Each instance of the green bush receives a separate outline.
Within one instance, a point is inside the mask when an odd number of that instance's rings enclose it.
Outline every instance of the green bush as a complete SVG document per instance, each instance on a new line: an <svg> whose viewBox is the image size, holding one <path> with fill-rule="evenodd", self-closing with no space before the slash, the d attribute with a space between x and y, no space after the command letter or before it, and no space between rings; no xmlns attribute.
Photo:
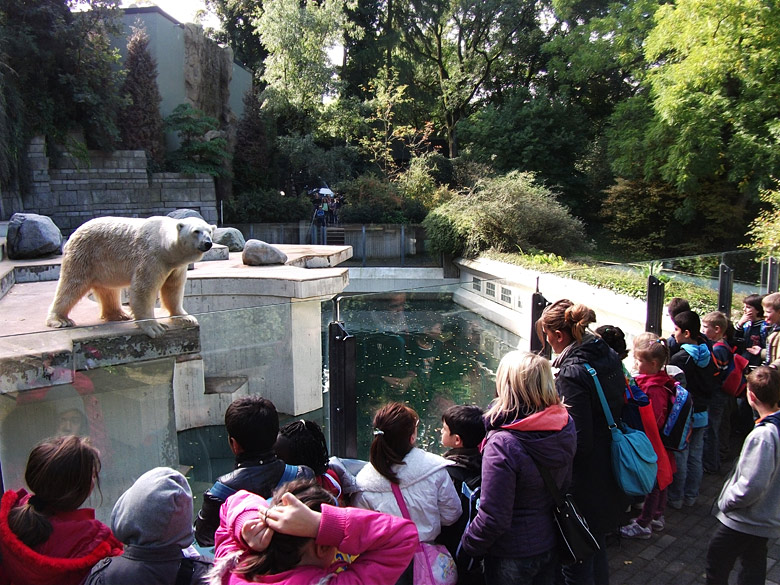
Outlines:
<svg viewBox="0 0 780 585"><path fill-rule="evenodd" d="M245 192L237 195L225 203L225 223L276 223L296 221L303 219L310 219L313 212L312 204L306 196L299 197L287 196L282 196L278 190L270 189L261 191Z"/></svg>
<svg viewBox="0 0 780 585"><path fill-rule="evenodd" d="M219 125L216 119L195 108L188 104L179 104L165 120L164 124L166 130L176 132L181 142L180 148L173 152L169 153L166 163L167 168L171 171L185 173L205 173L217 177L226 177L230 175L227 163L231 158L227 148L227 141L224 137L206 138L209 132L218 130Z"/></svg>
<svg viewBox="0 0 780 585"><path fill-rule="evenodd" d="M570 214L567 208L559 203L553 193L545 187L536 183L532 174L512 172L503 176L483 181L469 194L457 196L431 213L424 223L428 230L432 249L437 252L474 257L487 248L505 252L537 250L562 255L587 249L590 245L586 238L582 222Z"/></svg>
<svg viewBox="0 0 780 585"><path fill-rule="evenodd" d="M378 224L383 223L410 223L409 218L404 214L405 209L411 209L398 190L396 185L369 174L341 184L338 190L345 195L345 204L341 211L342 223Z"/></svg>

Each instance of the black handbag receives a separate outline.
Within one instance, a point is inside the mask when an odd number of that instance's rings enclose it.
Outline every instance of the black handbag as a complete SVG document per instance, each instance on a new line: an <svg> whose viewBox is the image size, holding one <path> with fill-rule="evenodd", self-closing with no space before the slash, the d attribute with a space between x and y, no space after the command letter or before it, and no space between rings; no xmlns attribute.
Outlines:
<svg viewBox="0 0 780 585"><path fill-rule="evenodd" d="M548 469L537 462L532 458L541 475L547 489L553 498L555 506L553 512L554 518L558 531L558 549L561 564L573 564L587 559L601 548L589 528L586 520L580 513L571 495L561 493L554 481Z"/></svg>

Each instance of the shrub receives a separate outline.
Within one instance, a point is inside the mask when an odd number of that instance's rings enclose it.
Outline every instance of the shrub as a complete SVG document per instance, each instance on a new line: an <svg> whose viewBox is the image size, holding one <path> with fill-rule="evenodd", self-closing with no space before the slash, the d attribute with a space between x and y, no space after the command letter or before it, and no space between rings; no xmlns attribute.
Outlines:
<svg viewBox="0 0 780 585"><path fill-rule="evenodd" d="M206 138L210 133L218 129L218 121L188 104L179 104L165 120L165 130L176 132L181 142L180 148L168 155L167 166L172 172L193 173L205 173L217 177L224 177L230 175L225 163L230 159L230 155L227 151L227 140L222 137Z"/></svg>
<svg viewBox="0 0 780 585"><path fill-rule="evenodd" d="M373 175L362 175L356 179L340 185L339 191L344 192L346 203L341 213L343 223L407 223L403 210L404 201L394 184L384 181Z"/></svg>
<svg viewBox="0 0 780 585"><path fill-rule="evenodd" d="M298 197L281 195L279 191L274 189L260 191L244 192L235 196L230 200L225 202L225 222L232 223L260 223L265 222L269 223L297 221L303 219L309 219L312 215L312 205L307 196Z"/></svg>
<svg viewBox="0 0 780 585"><path fill-rule="evenodd" d="M506 175L481 182L470 194L459 195L429 214L424 223L429 232L432 249L436 252L472 257L490 248L500 251L537 250L563 255L588 248L583 223L571 215L566 207L560 204L550 190L536 183L532 174L528 173L511 172Z"/></svg>

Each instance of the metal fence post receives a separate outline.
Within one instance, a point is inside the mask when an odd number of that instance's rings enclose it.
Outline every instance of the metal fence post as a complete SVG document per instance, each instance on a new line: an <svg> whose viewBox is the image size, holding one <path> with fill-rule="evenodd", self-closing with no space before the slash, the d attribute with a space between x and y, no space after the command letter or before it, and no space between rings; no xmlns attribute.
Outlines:
<svg viewBox="0 0 780 585"><path fill-rule="evenodd" d="M356 387L356 349L355 338L348 333L340 320L339 303L341 297L337 296L333 301L334 319L329 325L329 400L330 422L330 454L345 458L357 458L357 410Z"/></svg>
<svg viewBox="0 0 780 585"><path fill-rule="evenodd" d="M366 226L362 224L362 241L361 239L362 245L362 267L366 267Z"/></svg>
<svg viewBox="0 0 780 585"><path fill-rule="evenodd" d="M719 270L718 310L726 315L731 320L731 310L733 294L733 290L734 270L721 262Z"/></svg>
<svg viewBox="0 0 780 585"><path fill-rule="evenodd" d="M779 271L778 260L773 257L769 257L768 260L767 291L767 294L779 291L778 290L778 277Z"/></svg>
<svg viewBox="0 0 780 585"><path fill-rule="evenodd" d="M531 312L530 351L542 355L550 359L551 355L551 349L550 345L545 343L538 335L536 329L536 324L545 308L550 304L544 296L537 291L532 295Z"/></svg>
<svg viewBox="0 0 780 585"><path fill-rule="evenodd" d="M402 268L405 264L405 225L401 223L400 232L400 262Z"/></svg>
<svg viewBox="0 0 780 585"><path fill-rule="evenodd" d="M645 328L647 332L651 332L661 336L662 328L662 320L665 284L656 277L652 275L648 276L647 292L647 301L646 324Z"/></svg>

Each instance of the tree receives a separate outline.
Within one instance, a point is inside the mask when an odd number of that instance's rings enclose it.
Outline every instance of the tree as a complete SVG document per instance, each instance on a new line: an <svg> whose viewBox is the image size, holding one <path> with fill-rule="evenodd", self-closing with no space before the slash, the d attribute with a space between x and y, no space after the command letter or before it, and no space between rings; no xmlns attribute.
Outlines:
<svg viewBox="0 0 780 585"><path fill-rule="evenodd" d="M422 63L417 80L422 84L427 84L427 79L432 79L431 89L438 98L440 112L446 128L450 157L458 156L457 125L462 119L470 114L474 101L491 76L498 61L519 39L522 34L537 27L536 3L504 0L410 0L401 17L405 48Z"/></svg>
<svg viewBox="0 0 780 585"><path fill-rule="evenodd" d="M762 190L759 195L762 202L767 204L768 208L760 211L757 217L751 222L748 235L751 239L749 247L757 252L763 257L776 255L780 249L780 193L775 182L775 188Z"/></svg>
<svg viewBox="0 0 780 585"><path fill-rule="evenodd" d="M221 23L221 30L209 32L220 43L228 44L233 50L235 58L246 67L255 72L260 76L265 58L268 56L268 52L262 42L254 24L257 13L262 9L263 4L257 0L206 0L206 5L215 12Z"/></svg>
<svg viewBox="0 0 780 585"><path fill-rule="evenodd" d="M780 102L777 98L780 92L780 9L773 3L762 0L682 0L661 7L656 16L657 24L647 39L646 53L648 60L658 63L649 74L654 109L662 123L673 128L668 153L660 168L661 175L683 192L696 191L703 180L726 179L750 195L771 184L771 178L780 174Z"/></svg>
<svg viewBox="0 0 780 585"><path fill-rule="evenodd" d="M264 5L262 13L255 21L262 43L268 51L264 64L263 80L294 105L313 112L320 110L324 96L333 91L335 70L329 60L327 51L342 40L342 32L346 24L343 8L345 0L324 0L317 2L310 0L274 0Z"/></svg>
<svg viewBox="0 0 780 585"><path fill-rule="evenodd" d="M117 113L123 102L119 90L124 73L119 67L119 52L111 48L110 37L120 35L118 0L41 0L34 2L22 0L6 0L0 7L0 15L4 28L0 41L5 58L4 88L7 104L15 110L13 147L2 155L10 156L9 165L18 170L8 175L20 176L27 142L35 135L45 135L54 143L66 144L70 130L82 130L89 147L112 150L119 136L116 124ZM79 12L70 11L78 4Z"/></svg>
<svg viewBox="0 0 780 585"><path fill-rule="evenodd" d="M144 28L133 26L128 40L125 66L128 72L121 92L129 97L129 103L119 112L119 126L124 148L145 150L155 166L161 166L164 158L163 122L159 107L161 98L157 84L157 65L148 50L149 38Z"/></svg>
<svg viewBox="0 0 780 585"><path fill-rule="evenodd" d="M226 151L227 141L218 130L218 123L216 119L208 116L188 104L179 104L164 121L165 129L176 133L181 143L179 149L168 154L167 164L171 171L185 173L205 173L217 177L224 177L229 175L226 163L230 158L230 154Z"/></svg>

